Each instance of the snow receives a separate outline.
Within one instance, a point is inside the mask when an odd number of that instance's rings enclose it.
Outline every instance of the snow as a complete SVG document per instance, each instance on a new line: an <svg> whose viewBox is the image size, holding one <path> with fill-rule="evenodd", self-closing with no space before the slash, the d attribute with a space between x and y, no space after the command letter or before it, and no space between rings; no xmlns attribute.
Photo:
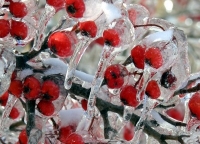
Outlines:
<svg viewBox="0 0 200 144"><path fill-rule="evenodd" d="M61 120L60 127L64 127L70 125L76 125L76 127L81 120L84 113L84 110L81 108L75 108L77 109L62 110L59 112L60 122Z"/></svg>
<svg viewBox="0 0 200 144"><path fill-rule="evenodd" d="M107 23L111 23L114 19L117 19L121 17L121 13L119 9L120 8L118 8L114 5L109 3L103 2L102 3L102 9L106 16Z"/></svg>
<svg viewBox="0 0 200 144"><path fill-rule="evenodd" d="M45 59L42 61L44 65L50 65L51 67L43 73L46 75L56 74L60 74L58 73L65 75L67 71L68 66L67 65L67 64L63 62L63 61L58 58L47 58L49 59ZM88 82L92 82L92 81L94 77L95 76L90 75L80 71L76 70L75 72L75 76L84 81Z"/></svg>
<svg viewBox="0 0 200 144"><path fill-rule="evenodd" d="M33 74L33 70L31 69L25 69L23 70L22 70L19 76L19 79L22 80L26 77Z"/></svg>
<svg viewBox="0 0 200 144"><path fill-rule="evenodd" d="M170 29L165 31L159 32L157 32L149 35L145 38L145 42L148 43L156 42L161 41L168 41L172 40L173 36L173 29Z"/></svg>

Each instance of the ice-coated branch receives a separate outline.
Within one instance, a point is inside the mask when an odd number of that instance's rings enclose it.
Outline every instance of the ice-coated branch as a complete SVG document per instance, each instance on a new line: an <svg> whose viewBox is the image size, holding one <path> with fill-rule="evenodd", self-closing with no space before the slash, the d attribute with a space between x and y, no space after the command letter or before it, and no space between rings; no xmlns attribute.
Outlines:
<svg viewBox="0 0 200 144"><path fill-rule="evenodd" d="M196 92L200 90L200 84L197 84L197 85L191 88L186 89L188 88L186 88L180 89L174 92L174 96L181 94L191 93Z"/></svg>
<svg viewBox="0 0 200 144"><path fill-rule="evenodd" d="M105 138L106 138L110 137L106 134L108 134L110 130L112 130L109 126L110 124L108 123L107 114L108 111L117 113L121 116L123 116L124 108L123 106L118 106L103 100L99 98L97 98L96 101L96 106L99 110L102 115L104 122L105 125L106 123L106 126L104 126L104 130ZM175 140L181 142L179 143L183 143L182 137L188 137L184 135L178 135L174 136L170 135L164 135L160 133L155 130L148 124L146 124L149 122L147 122L145 123L144 124L144 132L148 134L148 135L153 137L159 142L163 144L167 144L166 140ZM68 91L71 93L84 98L87 99L88 99L90 91L90 89L86 89L81 86L81 85L73 83L71 89ZM135 126L139 120L140 117L137 115L133 113L130 120ZM172 123L175 124L176 126L178 125L182 125L179 123Z"/></svg>

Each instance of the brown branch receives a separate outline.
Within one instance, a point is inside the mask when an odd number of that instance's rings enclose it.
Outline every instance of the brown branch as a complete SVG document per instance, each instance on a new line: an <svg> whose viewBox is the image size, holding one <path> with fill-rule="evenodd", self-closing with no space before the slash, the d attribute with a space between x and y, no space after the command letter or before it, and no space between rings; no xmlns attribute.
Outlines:
<svg viewBox="0 0 200 144"><path fill-rule="evenodd" d="M197 84L197 85L191 88L186 89L184 88L185 89L180 89L174 92L174 96L181 94L191 93L196 92L200 90L200 84Z"/></svg>

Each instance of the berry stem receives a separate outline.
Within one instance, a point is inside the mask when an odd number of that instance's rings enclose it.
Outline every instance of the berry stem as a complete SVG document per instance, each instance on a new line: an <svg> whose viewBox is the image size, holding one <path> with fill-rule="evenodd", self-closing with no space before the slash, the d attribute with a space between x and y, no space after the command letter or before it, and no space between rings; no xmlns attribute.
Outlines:
<svg viewBox="0 0 200 144"><path fill-rule="evenodd" d="M143 25L134 25L134 28L140 27L153 26L157 27L163 30L164 32L165 30L165 29L159 25L153 24L147 24Z"/></svg>
<svg viewBox="0 0 200 144"><path fill-rule="evenodd" d="M27 114L27 125L26 130L28 138L29 136L31 131L35 126L35 110L36 100L26 100L26 104Z"/></svg>

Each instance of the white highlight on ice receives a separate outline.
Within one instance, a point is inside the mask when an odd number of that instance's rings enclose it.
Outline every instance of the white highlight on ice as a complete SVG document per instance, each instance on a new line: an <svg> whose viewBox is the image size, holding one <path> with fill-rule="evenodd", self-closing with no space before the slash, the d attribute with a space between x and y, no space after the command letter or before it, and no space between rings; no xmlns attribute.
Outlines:
<svg viewBox="0 0 200 144"><path fill-rule="evenodd" d="M164 5L167 12L170 13L172 11L173 7L173 2L170 0L165 0Z"/></svg>
<svg viewBox="0 0 200 144"><path fill-rule="evenodd" d="M59 112L59 116L61 121L60 127L64 127L70 125L76 125L76 127L81 120L84 113L84 110L81 108L75 108L77 109L62 110Z"/></svg>
<svg viewBox="0 0 200 144"><path fill-rule="evenodd" d="M120 8L118 8L114 5L109 3L103 2L102 3L102 9L106 16L107 23L111 23L114 19L117 19L121 17L121 13L119 9Z"/></svg>
<svg viewBox="0 0 200 144"><path fill-rule="evenodd" d="M0 77L3 76L4 72L4 63L1 59L0 61Z"/></svg>
<svg viewBox="0 0 200 144"><path fill-rule="evenodd" d="M176 127L165 121L164 121L158 113L159 112L157 112L154 110L152 110L151 113L152 116L157 122L161 127L167 128L175 130L176 128Z"/></svg>

